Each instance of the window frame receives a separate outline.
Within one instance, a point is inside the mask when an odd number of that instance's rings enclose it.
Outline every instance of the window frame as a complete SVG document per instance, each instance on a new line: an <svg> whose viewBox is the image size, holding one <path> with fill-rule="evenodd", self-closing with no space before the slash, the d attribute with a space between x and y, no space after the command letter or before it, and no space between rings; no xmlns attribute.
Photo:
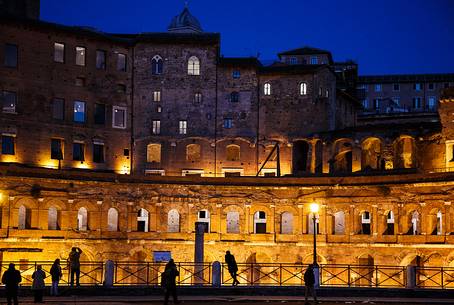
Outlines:
<svg viewBox="0 0 454 305"><path fill-rule="evenodd" d="M397 92L400 91L400 83L393 83L393 91ZM396 90L396 86L397 84L397 88Z"/></svg>
<svg viewBox="0 0 454 305"><path fill-rule="evenodd" d="M17 44L7 43L5 43L4 48L4 65L5 67L17 69L18 68L19 52L19 48ZM15 63L12 65L10 65L11 60L10 62L8 55L9 55L8 49L12 47L16 48L15 49L14 59L12 61Z"/></svg>
<svg viewBox="0 0 454 305"><path fill-rule="evenodd" d="M266 96L271 96L271 83L267 82L265 84L264 82L263 90L263 94Z"/></svg>
<svg viewBox="0 0 454 305"><path fill-rule="evenodd" d="M300 85L300 95L303 96L307 96L307 82L301 82Z"/></svg>
<svg viewBox="0 0 454 305"><path fill-rule="evenodd" d="M186 120L179 120L179 134L182 135L186 135L188 130L188 121Z"/></svg>
<svg viewBox="0 0 454 305"><path fill-rule="evenodd" d="M76 46L75 49L75 64L78 66L85 67L86 65L86 47L82 46ZM78 53L80 52L83 51L83 53L82 54ZM80 63L79 60L82 59L82 60Z"/></svg>
<svg viewBox="0 0 454 305"><path fill-rule="evenodd" d="M117 52L116 51L117 56L116 69L119 72L127 72L127 55L125 53ZM120 58L124 57L124 62L122 66L120 66Z"/></svg>
<svg viewBox="0 0 454 305"><path fill-rule="evenodd" d="M196 92L194 95L194 101L197 105L198 104L202 103L203 99L203 94L200 92Z"/></svg>
<svg viewBox="0 0 454 305"><path fill-rule="evenodd" d="M95 125L99 125L104 126L106 125L106 108L107 110L106 104L99 103L95 103L94 106L93 121ZM102 109L103 110L102 113L102 120L100 120L101 116L101 112L97 113L99 112L97 111Z"/></svg>
<svg viewBox="0 0 454 305"><path fill-rule="evenodd" d="M93 162L96 163L105 163L105 146L103 142L95 141L94 141L92 146L93 150ZM101 153L98 157L97 154L97 150L94 148L97 147L102 147Z"/></svg>
<svg viewBox="0 0 454 305"><path fill-rule="evenodd" d="M232 129L233 127L233 119L231 118L224 118L223 123L223 128L226 129Z"/></svg>
<svg viewBox="0 0 454 305"><path fill-rule="evenodd" d="M95 66L97 70L106 70L107 66L107 51L101 49L97 49L96 52ZM98 61L99 57L98 54L103 54L103 61L101 66L100 66Z"/></svg>
<svg viewBox="0 0 454 305"><path fill-rule="evenodd" d="M240 101L240 96L239 92L235 91L234 91L230 93L230 102L233 103L239 103Z"/></svg>
<svg viewBox="0 0 454 305"><path fill-rule="evenodd" d="M374 92L382 92L382 84L374 84Z"/></svg>
<svg viewBox="0 0 454 305"><path fill-rule="evenodd" d="M4 155L15 155L16 147L16 140L15 142L16 135L14 134L2 134L1 137L1 154ZM5 144L5 139L8 139L9 143Z"/></svg>
<svg viewBox="0 0 454 305"><path fill-rule="evenodd" d="M74 113L73 118L73 122L76 123L86 123L86 119L87 117L86 113L87 103L84 101L78 100L74 100L73 105L73 111ZM76 112L76 104L77 104L79 103L83 104L83 120L81 121L76 119L76 113L80 113L81 112Z"/></svg>
<svg viewBox="0 0 454 305"><path fill-rule="evenodd" d="M51 160L63 160L64 158L64 146L63 142L64 140L60 138L51 138L51 152L50 156ZM56 143L53 141L58 141L58 151L54 151L53 147L54 149L53 143Z"/></svg>
<svg viewBox="0 0 454 305"><path fill-rule="evenodd" d="M151 61L151 69L152 75L161 75L163 72L163 58L159 55L158 54L154 56L153 57Z"/></svg>
<svg viewBox="0 0 454 305"><path fill-rule="evenodd" d="M191 76L200 76L201 72L201 65L200 60L197 56L193 55L189 57L187 63L187 74Z"/></svg>
<svg viewBox="0 0 454 305"><path fill-rule="evenodd" d="M66 120L65 119L65 105L66 103L64 98L54 97L52 100L52 119L62 121ZM56 108L55 106L57 101L60 102L61 102L61 113L58 113L62 115L58 117L54 114L56 114Z"/></svg>
<svg viewBox="0 0 454 305"><path fill-rule="evenodd" d="M75 141L73 142L72 153L72 159L73 161L77 161L84 162L85 160L85 143L80 141ZM76 153L76 147L79 147L77 155ZM77 156L79 154L80 154L79 158L76 158L76 154Z"/></svg>
<svg viewBox="0 0 454 305"><path fill-rule="evenodd" d="M61 42L54 42L54 48L53 46L54 53L54 57L53 55L54 62L59 63L60 63L64 64L66 61L66 44ZM62 46L63 46L62 55L61 61L59 60L57 60L57 51L56 49L57 45ZM60 52L59 50L58 54Z"/></svg>
<svg viewBox="0 0 454 305"><path fill-rule="evenodd" d="M159 120L152 120L152 134L156 135L160 135L161 133L161 121Z"/></svg>
<svg viewBox="0 0 454 305"><path fill-rule="evenodd" d="M127 127L127 107L121 106L113 106L112 109L112 128L121 129L126 129ZM116 125L115 116L115 115L117 112L117 110L122 111L124 111L124 125L122 126Z"/></svg>
<svg viewBox="0 0 454 305"><path fill-rule="evenodd" d="M235 79L239 79L241 76L241 71L239 70L233 70L232 73L232 78Z"/></svg>
<svg viewBox="0 0 454 305"><path fill-rule="evenodd" d="M18 95L16 91L4 90L2 92L2 100L3 98L2 105L2 113L6 113L15 114L17 113L17 107ZM7 101L6 95L10 95L14 97L14 106L12 107L7 107L6 103Z"/></svg>
<svg viewBox="0 0 454 305"><path fill-rule="evenodd" d="M162 94L161 90L157 90L153 91L153 102L161 102Z"/></svg>

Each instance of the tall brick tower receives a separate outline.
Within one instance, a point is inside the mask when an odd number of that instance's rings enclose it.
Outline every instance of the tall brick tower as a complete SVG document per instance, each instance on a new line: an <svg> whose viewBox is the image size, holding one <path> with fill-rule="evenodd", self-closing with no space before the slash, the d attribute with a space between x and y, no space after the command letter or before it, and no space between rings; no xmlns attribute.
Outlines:
<svg viewBox="0 0 454 305"><path fill-rule="evenodd" d="M39 20L40 16L40 0L0 0L0 16L12 16L22 18Z"/></svg>

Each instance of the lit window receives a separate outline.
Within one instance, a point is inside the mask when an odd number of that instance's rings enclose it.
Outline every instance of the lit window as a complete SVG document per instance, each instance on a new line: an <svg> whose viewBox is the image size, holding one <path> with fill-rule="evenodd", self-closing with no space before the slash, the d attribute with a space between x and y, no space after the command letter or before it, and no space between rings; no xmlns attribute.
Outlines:
<svg viewBox="0 0 454 305"><path fill-rule="evenodd" d="M153 101L156 102L160 102L161 100L161 91L154 91L153 94Z"/></svg>
<svg viewBox="0 0 454 305"><path fill-rule="evenodd" d="M60 98L54 98L52 104L52 118L58 120L64 120L64 110L65 100Z"/></svg>
<svg viewBox="0 0 454 305"><path fill-rule="evenodd" d="M76 65L83 66L85 66L86 51L85 47L76 46Z"/></svg>
<svg viewBox="0 0 454 305"><path fill-rule="evenodd" d="M15 113L16 111L17 96L16 92L7 91L3 91L2 93L3 97L3 102L2 109L4 113Z"/></svg>
<svg viewBox="0 0 454 305"><path fill-rule="evenodd" d="M224 125L223 123L224 128L228 129L232 128L233 124L232 119L230 118L225 118L224 121Z"/></svg>
<svg viewBox="0 0 454 305"><path fill-rule="evenodd" d="M5 50L4 65L7 67L16 68L18 63L18 50L17 45L11 44L5 44Z"/></svg>
<svg viewBox="0 0 454 305"><path fill-rule="evenodd" d="M375 84L375 92L381 92L382 90L382 85L380 84Z"/></svg>
<svg viewBox="0 0 454 305"><path fill-rule="evenodd" d="M237 92L232 92L230 95L230 102L234 103L238 103L239 101L239 93Z"/></svg>
<svg viewBox="0 0 454 305"><path fill-rule="evenodd" d="M104 145L105 144L96 142L96 143L93 144L93 162L96 163L104 163Z"/></svg>
<svg viewBox="0 0 454 305"><path fill-rule="evenodd" d="M95 103L94 112L94 123L99 125L103 125L105 124L105 120L106 106L103 104Z"/></svg>
<svg viewBox="0 0 454 305"><path fill-rule="evenodd" d="M314 65L318 64L318 58L317 56L313 56L310 58L310 62L313 66Z"/></svg>
<svg viewBox="0 0 454 305"><path fill-rule="evenodd" d="M400 84L399 83L395 83L394 85L393 83L393 91L400 91Z"/></svg>
<svg viewBox="0 0 454 305"><path fill-rule="evenodd" d="M200 75L200 63L199 59L195 56L193 56L189 58L188 63L188 75Z"/></svg>
<svg viewBox="0 0 454 305"><path fill-rule="evenodd" d="M2 135L2 154L7 155L14 155L15 153L14 137L15 138L13 135Z"/></svg>
<svg viewBox="0 0 454 305"><path fill-rule="evenodd" d="M307 95L307 83L304 82L300 84L300 95Z"/></svg>
<svg viewBox="0 0 454 305"><path fill-rule="evenodd" d="M362 102L362 104L364 109L368 109L369 108L369 104L367 99L363 99Z"/></svg>
<svg viewBox="0 0 454 305"><path fill-rule="evenodd" d="M83 101L74 101L74 122L78 122L81 123L85 122L85 102Z"/></svg>
<svg viewBox="0 0 454 305"><path fill-rule="evenodd" d="M435 84L433 83L429 83L428 85L428 89L432 91L433 90L435 89Z"/></svg>
<svg viewBox="0 0 454 305"><path fill-rule="evenodd" d="M328 98L329 96L329 89L326 89L325 92L325 97Z"/></svg>
<svg viewBox="0 0 454 305"><path fill-rule="evenodd" d="M85 160L84 155L84 144L82 143L76 142L74 143L73 144L73 160L76 161L83 161Z"/></svg>
<svg viewBox="0 0 454 305"><path fill-rule="evenodd" d="M421 107L421 97L414 97L413 100L413 108L416 109L420 109Z"/></svg>
<svg viewBox="0 0 454 305"><path fill-rule="evenodd" d="M195 93L194 98L195 103L201 103L202 101L202 93Z"/></svg>
<svg viewBox="0 0 454 305"><path fill-rule="evenodd" d="M163 62L162 58L158 55L155 55L152 59L151 63L152 69L152 74L154 75L158 75L162 74L163 68Z"/></svg>
<svg viewBox="0 0 454 305"><path fill-rule="evenodd" d="M421 91L422 89L422 84L420 83L415 83L414 86L414 90L417 91Z"/></svg>
<svg viewBox="0 0 454 305"><path fill-rule="evenodd" d="M126 55L121 53L118 53L117 56L117 70L119 71L126 72L127 70L127 66Z"/></svg>
<svg viewBox="0 0 454 305"><path fill-rule="evenodd" d="M240 146L231 144L233 145L228 145L226 148L226 160L229 161L239 161L240 159Z"/></svg>
<svg viewBox="0 0 454 305"><path fill-rule="evenodd" d="M268 96L271 95L271 84L269 83L265 83L264 86L264 95Z"/></svg>
<svg viewBox="0 0 454 305"><path fill-rule="evenodd" d="M147 162L151 163L152 162L160 163L161 161L161 144L148 144L147 147Z"/></svg>
<svg viewBox="0 0 454 305"><path fill-rule="evenodd" d="M298 63L298 61L296 57L291 57L290 60L290 64L292 64L293 65Z"/></svg>
<svg viewBox="0 0 454 305"><path fill-rule="evenodd" d="M185 120L180 120L179 123L179 134L187 134L187 121Z"/></svg>
<svg viewBox="0 0 454 305"><path fill-rule="evenodd" d="M54 43L54 60L55 62L64 63L65 59L65 45L62 43Z"/></svg>
<svg viewBox="0 0 454 305"><path fill-rule="evenodd" d="M63 160L63 141L60 139L51 139L51 159L59 160Z"/></svg>
<svg viewBox="0 0 454 305"><path fill-rule="evenodd" d="M159 113L163 112L162 111L162 107L161 106L157 106L156 111Z"/></svg>
<svg viewBox="0 0 454 305"><path fill-rule="evenodd" d="M428 99L428 108L432 110L433 109L435 109L436 103L436 98L434 96L430 96Z"/></svg>
<svg viewBox="0 0 454 305"><path fill-rule="evenodd" d="M239 70L235 70L232 72L232 76L235 80L236 79L240 78L241 74Z"/></svg>
<svg viewBox="0 0 454 305"><path fill-rule="evenodd" d="M106 68L106 51L102 50L97 50L96 53L96 69L101 70L105 70Z"/></svg>
<svg viewBox="0 0 454 305"><path fill-rule="evenodd" d="M152 133L158 135L156 134L160 134L160 120L153 120L152 123Z"/></svg>
<svg viewBox="0 0 454 305"><path fill-rule="evenodd" d="M113 109L113 114L112 127L115 128L126 128L126 108L124 107L114 106Z"/></svg>

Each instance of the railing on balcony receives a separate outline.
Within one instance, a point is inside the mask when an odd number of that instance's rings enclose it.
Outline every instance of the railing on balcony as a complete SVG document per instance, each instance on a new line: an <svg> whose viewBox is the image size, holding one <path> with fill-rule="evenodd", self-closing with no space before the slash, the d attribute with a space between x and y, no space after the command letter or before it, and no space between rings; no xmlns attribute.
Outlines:
<svg viewBox="0 0 454 305"><path fill-rule="evenodd" d="M416 267L416 286L420 288L435 288L450 289L454 288L454 267Z"/></svg>

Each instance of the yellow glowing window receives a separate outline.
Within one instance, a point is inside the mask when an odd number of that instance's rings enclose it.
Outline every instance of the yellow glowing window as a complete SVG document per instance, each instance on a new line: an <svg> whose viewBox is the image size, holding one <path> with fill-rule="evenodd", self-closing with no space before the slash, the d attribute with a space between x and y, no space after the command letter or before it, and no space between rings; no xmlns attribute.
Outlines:
<svg viewBox="0 0 454 305"><path fill-rule="evenodd" d="M147 147L147 162L155 162L160 163L161 161L161 144L148 144Z"/></svg>

